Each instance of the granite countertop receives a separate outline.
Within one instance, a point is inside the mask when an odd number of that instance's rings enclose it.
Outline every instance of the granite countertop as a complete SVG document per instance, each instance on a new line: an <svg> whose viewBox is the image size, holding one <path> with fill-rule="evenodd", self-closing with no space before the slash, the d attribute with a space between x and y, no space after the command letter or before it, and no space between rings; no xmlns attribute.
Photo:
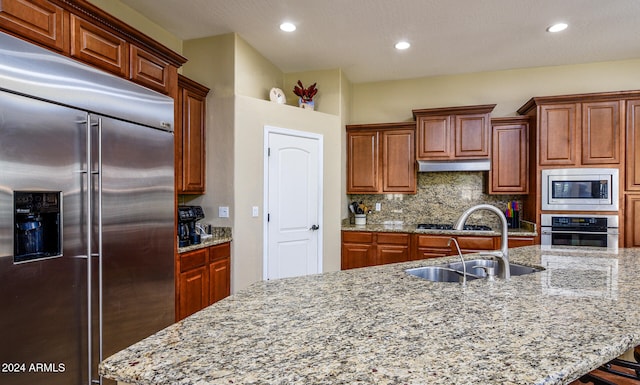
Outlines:
<svg viewBox="0 0 640 385"><path fill-rule="evenodd" d="M211 233L212 236L204 239L202 239L201 243L178 248L178 253L182 253L216 245L232 241L232 233L231 228L227 227L213 227Z"/></svg>
<svg viewBox="0 0 640 385"><path fill-rule="evenodd" d="M405 269L457 260L450 257L371 267L310 276L260 282L209 307L106 359L100 366L101 375L126 383L143 385L180 384L453 384L566 384L640 343L640 249L619 249L616 254L584 248L577 250L543 250L539 245L510 249L512 262L547 267L543 272L514 277L509 281L472 280L464 287L457 283L437 283L406 275Z"/></svg>
<svg viewBox="0 0 640 385"><path fill-rule="evenodd" d="M344 231L358 231L381 232L415 233L420 234L447 235L491 236L499 236L501 235L500 231L492 230L494 231L453 230L423 229L417 229L417 224L370 224L362 225L344 224L341 229ZM521 228L513 229L509 228L508 236L533 237L538 235L535 229L535 224L530 224L533 226L527 226L523 225Z"/></svg>

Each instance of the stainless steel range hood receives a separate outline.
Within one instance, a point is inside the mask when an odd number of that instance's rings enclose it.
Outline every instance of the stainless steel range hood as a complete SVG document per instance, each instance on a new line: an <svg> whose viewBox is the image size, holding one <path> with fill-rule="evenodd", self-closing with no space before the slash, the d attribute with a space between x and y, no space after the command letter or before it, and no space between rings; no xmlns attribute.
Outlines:
<svg viewBox="0 0 640 385"><path fill-rule="evenodd" d="M418 172L434 172L457 171L490 171L490 159L482 159L480 160L465 160L443 161L426 161L418 160Z"/></svg>

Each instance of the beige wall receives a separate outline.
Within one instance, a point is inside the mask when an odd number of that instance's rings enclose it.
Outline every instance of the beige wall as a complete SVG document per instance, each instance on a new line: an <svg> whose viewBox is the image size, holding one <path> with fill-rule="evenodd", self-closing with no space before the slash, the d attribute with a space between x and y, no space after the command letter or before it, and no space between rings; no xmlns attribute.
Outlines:
<svg viewBox="0 0 640 385"><path fill-rule="evenodd" d="M235 72L237 76L235 77L236 85L236 94L265 100L269 100L269 95L270 89L274 87L283 88L283 73L274 64L269 61L239 36L235 34L236 39L235 52L236 62Z"/></svg>
<svg viewBox="0 0 640 385"><path fill-rule="evenodd" d="M206 136L206 195L200 196L181 196L181 203L196 204L202 206L207 216L204 222L223 227L233 227L233 210L230 210L230 218L218 218L218 206L224 206L233 207L234 201L234 177L233 173L234 157L233 147L234 133L235 57L234 53L236 40L234 33L218 36L184 41L184 52L191 60L184 65L183 74L188 77L207 86L211 89L207 97Z"/></svg>
<svg viewBox="0 0 640 385"><path fill-rule="evenodd" d="M88 0L88 1L110 14L123 21L149 36L176 52L182 55L182 40L178 38L144 16L118 0Z"/></svg>
<svg viewBox="0 0 640 385"><path fill-rule="evenodd" d="M451 106L486 104L497 104L492 116L515 116L518 108L532 97L578 93L640 89L640 78L637 74L640 67L640 59L633 60L562 66L533 68L414 79L405 80L354 84L351 102L351 123L395 122L412 120L412 109Z"/></svg>
<svg viewBox="0 0 640 385"><path fill-rule="evenodd" d="M340 178L343 159L335 153L335 149L340 147L341 138L340 119L334 115L308 111L301 108L278 104L268 101L237 95L235 101L235 139L234 143L235 161L234 171L235 209L233 234L234 240L234 253L232 269L234 288L234 292L262 279L263 257L263 232L264 198L263 177L264 125L314 133L322 135L324 144L323 207L324 240L323 245L323 271L340 270L340 210L342 186ZM260 215L257 219L251 216L251 206L260 206Z"/></svg>

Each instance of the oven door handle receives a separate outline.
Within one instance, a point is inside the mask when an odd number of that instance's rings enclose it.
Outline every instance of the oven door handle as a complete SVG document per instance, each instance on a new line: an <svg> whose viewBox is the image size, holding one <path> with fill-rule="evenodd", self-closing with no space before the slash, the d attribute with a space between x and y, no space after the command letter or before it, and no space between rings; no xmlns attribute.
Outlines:
<svg viewBox="0 0 640 385"><path fill-rule="evenodd" d="M558 231L542 229L542 231L541 229L542 234L581 234L602 235L617 235L619 234L617 229L608 231L606 232L591 232L569 231Z"/></svg>

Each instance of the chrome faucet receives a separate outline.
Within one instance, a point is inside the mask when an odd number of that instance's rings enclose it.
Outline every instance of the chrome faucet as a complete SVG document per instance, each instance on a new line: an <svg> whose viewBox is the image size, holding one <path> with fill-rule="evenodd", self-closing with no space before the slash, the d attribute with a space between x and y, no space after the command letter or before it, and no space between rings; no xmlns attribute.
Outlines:
<svg viewBox="0 0 640 385"><path fill-rule="evenodd" d="M501 249L493 251L479 253L482 255L489 255L498 258L498 263L501 268L499 277L509 280L511 275L510 271L508 251L508 227L506 218L503 212L493 205L485 204L480 204L475 206L471 207L464 211L453 226L455 230L463 230L465 222L472 213L478 210L482 210L483 209L491 211L497 215L501 222Z"/></svg>
<svg viewBox="0 0 640 385"><path fill-rule="evenodd" d="M461 260L463 270L462 275L462 286L466 286L466 279L467 277L466 266L464 258L458 243L456 239L452 237L450 237L446 247L450 247L452 241L455 244L459 257Z"/></svg>

